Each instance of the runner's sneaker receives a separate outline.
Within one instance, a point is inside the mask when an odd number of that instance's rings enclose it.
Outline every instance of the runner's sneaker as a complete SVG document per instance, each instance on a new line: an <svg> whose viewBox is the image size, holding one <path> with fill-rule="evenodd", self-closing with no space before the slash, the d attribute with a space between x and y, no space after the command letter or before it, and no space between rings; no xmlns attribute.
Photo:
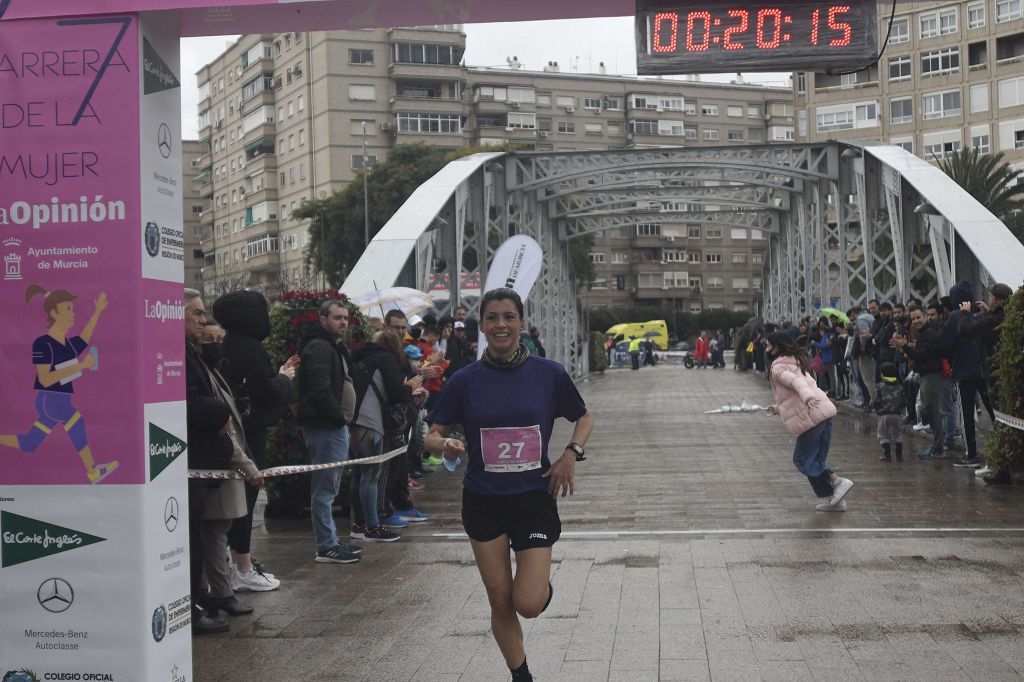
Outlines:
<svg viewBox="0 0 1024 682"><path fill-rule="evenodd" d="M359 524L353 524L349 536L352 539L365 539L366 526Z"/></svg>
<svg viewBox="0 0 1024 682"><path fill-rule="evenodd" d="M441 465L443 462L442 458L436 455L431 454L431 455L424 457L422 461L424 464L435 467Z"/></svg>
<svg viewBox="0 0 1024 682"><path fill-rule="evenodd" d="M914 431L923 431L930 428L929 425L925 424L922 422L918 422L912 426Z"/></svg>
<svg viewBox="0 0 1024 682"><path fill-rule="evenodd" d="M401 536L389 530L383 526L381 524L375 528L367 528L365 531L365 542L393 542L399 540Z"/></svg>
<svg viewBox="0 0 1024 682"><path fill-rule="evenodd" d="M258 592L271 591L277 589L280 585L280 581L264 573L255 566L246 573L242 573L234 566L231 567L231 573L230 578L233 591L238 592Z"/></svg>
<svg viewBox="0 0 1024 682"><path fill-rule="evenodd" d="M830 499L830 504L835 507L845 496L853 486L853 482L849 479L845 478L840 478L833 483L833 494Z"/></svg>
<svg viewBox="0 0 1024 682"><path fill-rule="evenodd" d="M965 468L972 468L976 469L981 466L980 461L976 458L964 458L954 462L953 465L954 467Z"/></svg>
<svg viewBox="0 0 1024 682"><path fill-rule="evenodd" d="M358 545L347 543L338 538L338 546L345 551L354 554L358 555L362 553L362 548Z"/></svg>
<svg viewBox="0 0 1024 682"><path fill-rule="evenodd" d="M254 569L261 572L265 576L271 579L275 579L276 577L275 575L265 570L261 563L255 561L251 562Z"/></svg>
<svg viewBox="0 0 1024 682"><path fill-rule="evenodd" d="M395 512L385 518L380 520L380 526L388 528L404 528L408 526L408 522L402 518L397 512Z"/></svg>
<svg viewBox="0 0 1024 682"><path fill-rule="evenodd" d="M987 465L978 469L974 471L975 476L983 477L992 473L992 469Z"/></svg>
<svg viewBox="0 0 1024 682"><path fill-rule="evenodd" d="M413 509L402 511L400 510L396 512L399 518L410 523L423 522L428 521L430 517L414 508Z"/></svg>
<svg viewBox="0 0 1024 682"><path fill-rule="evenodd" d="M334 547L329 549L317 551L313 561L320 563L354 563L359 561L360 557L354 554L345 551L340 547Z"/></svg>
<svg viewBox="0 0 1024 682"><path fill-rule="evenodd" d="M407 483L408 481L408 486L410 490L423 490L426 486L413 478L409 477Z"/></svg>
<svg viewBox="0 0 1024 682"><path fill-rule="evenodd" d="M847 504L845 500L840 500L837 504L833 505L830 503L829 499L827 499L817 504L815 508L817 511L830 512L845 512L847 509Z"/></svg>
<svg viewBox="0 0 1024 682"><path fill-rule="evenodd" d="M101 481L116 470L118 466L118 461L110 461L112 462L95 465L92 470L87 472L87 478L91 484L95 484Z"/></svg>

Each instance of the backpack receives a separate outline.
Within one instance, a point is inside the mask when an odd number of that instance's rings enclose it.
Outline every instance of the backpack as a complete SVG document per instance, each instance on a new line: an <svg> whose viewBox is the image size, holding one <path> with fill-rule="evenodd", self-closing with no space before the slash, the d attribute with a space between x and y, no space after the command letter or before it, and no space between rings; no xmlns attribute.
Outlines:
<svg viewBox="0 0 1024 682"><path fill-rule="evenodd" d="M355 408L355 416L359 414L368 390L372 390L381 408L382 425L385 432L390 432L402 429L406 424L406 407L402 405L394 405L389 403L373 380L374 375L379 371L375 365L364 360L354 363L352 379L356 397Z"/></svg>

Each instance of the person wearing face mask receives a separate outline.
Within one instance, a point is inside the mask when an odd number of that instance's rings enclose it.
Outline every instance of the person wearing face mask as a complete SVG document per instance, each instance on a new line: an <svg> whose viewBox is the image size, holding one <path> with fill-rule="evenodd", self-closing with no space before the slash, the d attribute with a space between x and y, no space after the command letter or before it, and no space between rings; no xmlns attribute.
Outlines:
<svg viewBox="0 0 1024 682"><path fill-rule="evenodd" d="M294 355L275 372L263 343L270 333L269 307L266 298L259 292L239 290L222 295L212 306L214 316L226 330L222 350L226 362L223 373L234 393L243 419L243 428L250 456L258 467L263 467L267 444L267 429L283 418L299 359ZM251 529L258 490L250 485L246 485L247 514L234 522L228 536L232 557L231 581L235 591L269 591L279 588L280 581L251 560Z"/></svg>
<svg viewBox="0 0 1024 682"><path fill-rule="evenodd" d="M525 311L520 297L513 289L502 288L489 291L481 298L481 329L488 343L482 359L458 371L445 386L438 403L427 419L431 426L426 441L427 449L451 461L468 451L468 461L464 478L462 517L490 603L492 632L515 682L533 681L526 660L522 629L518 617L535 618L546 609L554 593L549 578L552 548L562 532L554 496L574 492L574 465L581 458L594 421L566 370L558 363L531 355L520 339ZM549 446L554 420L561 417L575 423L572 439L556 461L549 459ZM452 424L463 425L467 444L446 436ZM516 572L513 578L510 550L516 554Z"/></svg>
<svg viewBox="0 0 1024 682"><path fill-rule="evenodd" d="M846 512L845 497L854 484L851 480L837 476L826 464L831 439L832 419L837 413L836 407L818 387L811 375L805 350L785 331L770 333L766 341L765 352L771 358L770 377L775 403L767 408L767 413L780 416L788 432L796 438L793 461L798 470L807 477L818 499L815 510L825 512Z"/></svg>

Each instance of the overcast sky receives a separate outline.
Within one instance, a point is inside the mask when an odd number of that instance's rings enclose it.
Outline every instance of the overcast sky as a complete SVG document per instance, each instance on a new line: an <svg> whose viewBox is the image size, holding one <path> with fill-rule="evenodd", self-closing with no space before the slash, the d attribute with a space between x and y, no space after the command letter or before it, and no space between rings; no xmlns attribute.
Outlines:
<svg viewBox="0 0 1024 682"><path fill-rule="evenodd" d="M470 66L505 66L507 57L516 56L526 69L538 71L549 61L557 61L562 72L596 73L600 62L604 62L609 74L632 75L636 73L633 17L520 22L466 25L466 64ZM188 140L196 137L197 94L195 72L222 52L238 36L184 39L182 43L182 136ZM788 74L778 73L743 74L747 82L761 82L782 86L787 84ZM727 82L735 78L735 74L713 74L704 79ZM593 36L601 36L600 40L594 41Z"/></svg>

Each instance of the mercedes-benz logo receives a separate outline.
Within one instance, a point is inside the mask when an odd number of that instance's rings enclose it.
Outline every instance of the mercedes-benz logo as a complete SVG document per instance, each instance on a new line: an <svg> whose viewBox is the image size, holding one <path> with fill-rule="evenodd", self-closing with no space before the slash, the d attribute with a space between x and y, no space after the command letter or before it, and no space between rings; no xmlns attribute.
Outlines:
<svg viewBox="0 0 1024 682"><path fill-rule="evenodd" d="M177 528L180 511L179 503L176 498L172 496L166 502L163 517L164 525L168 532L172 532Z"/></svg>
<svg viewBox="0 0 1024 682"><path fill-rule="evenodd" d="M37 591L37 600L41 607L51 613L60 613L70 608L74 600L74 590L68 582L60 578L52 577L45 580L39 587Z"/></svg>
<svg viewBox="0 0 1024 682"><path fill-rule="evenodd" d="M161 123L158 129L157 142L158 149L163 158L169 158L172 151L172 137L170 127L165 123Z"/></svg>

